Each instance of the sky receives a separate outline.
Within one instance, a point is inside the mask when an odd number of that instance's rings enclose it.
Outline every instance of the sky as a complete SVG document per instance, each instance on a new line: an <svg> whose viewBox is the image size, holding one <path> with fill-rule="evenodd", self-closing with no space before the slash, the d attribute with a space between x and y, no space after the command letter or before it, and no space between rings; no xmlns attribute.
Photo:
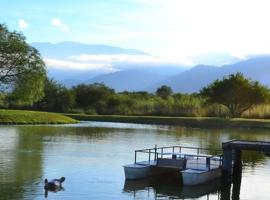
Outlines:
<svg viewBox="0 0 270 200"><path fill-rule="evenodd" d="M17 30L22 32L27 38L27 42L48 42L75 41L92 44L104 44L127 48L131 48L141 50L160 57L164 60L169 60L176 63L193 64L192 58L199 56L213 54L227 54L235 57L242 58L252 54L266 54L270 53L270 11L270 0L76 0L12 0L0 0L1 4L0 9L1 23L5 23L11 30Z"/></svg>

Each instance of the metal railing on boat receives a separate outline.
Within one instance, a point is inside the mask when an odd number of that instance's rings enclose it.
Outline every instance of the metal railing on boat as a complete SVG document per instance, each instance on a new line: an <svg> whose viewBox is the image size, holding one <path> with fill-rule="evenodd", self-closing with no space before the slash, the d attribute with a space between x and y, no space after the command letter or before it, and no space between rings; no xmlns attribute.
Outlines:
<svg viewBox="0 0 270 200"><path fill-rule="evenodd" d="M219 164L221 167L222 163L222 150L220 149L212 149L196 147L180 146L171 146L159 147L155 146L154 148L135 150L135 156L134 163L140 165L156 165L159 163L157 162L159 158L163 158L169 156L172 158L173 156L185 158L194 157L192 158L200 159L204 158L206 161L206 165L210 165L210 161L213 160L219 161ZM138 162L138 155L141 154L147 155L147 158L143 160L145 161ZM203 152L211 153L211 155L207 154L203 154Z"/></svg>

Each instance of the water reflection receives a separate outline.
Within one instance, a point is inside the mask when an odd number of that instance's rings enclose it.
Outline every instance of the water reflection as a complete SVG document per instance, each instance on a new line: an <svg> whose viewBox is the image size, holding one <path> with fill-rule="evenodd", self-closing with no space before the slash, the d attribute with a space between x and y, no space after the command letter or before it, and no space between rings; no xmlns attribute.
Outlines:
<svg viewBox="0 0 270 200"><path fill-rule="evenodd" d="M217 200L240 200L240 194L242 174L240 172L239 176L236 176L229 182L223 178L214 180L202 185L194 186L183 186L181 180L181 174L172 174L164 176L152 178L148 178L140 180L126 180L124 185L123 192L129 193L133 195L133 199L141 199L137 197L139 196L141 191L147 191L149 196L151 196L150 200L151 199L198 199L201 197L206 197L203 199L208 199L214 195ZM154 195L153 196L149 195L150 191L153 191Z"/></svg>
<svg viewBox="0 0 270 200"><path fill-rule="evenodd" d="M198 198L203 196L212 194L216 194L220 191L221 187L221 181L220 179L209 182L209 183L197 186L183 186L181 180L181 174L171 174L164 176L158 177L132 181L130 180L126 180L124 186L124 192L133 193L134 199L137 199L137 193L143 190L147 190L148 191L153 189L155 194L154 195L154 199L166 199L166 197L172 199L183 199Z"/></svg>
<svg viewBox="0 0 270 200"><path fill-rule="evenodd" d="M135 149L150 148L156 144L160 146L171 145L180 145L216 149L221 147L221 142L231 139L264 140L270 140L269 131L261 130L224 130L190 129L178 127L127 124L115 123L84 123L76 125L60 126L0 126L0 199L33 199L37 200L44 199L44 179L66 176L65 190L57 193L48 193L47 199L121 199L171 199L175 198L212 199L232 200L241 199L253 199L260 194L260 199L269 199L270 195L267 189L270 185L268 181L270 174L269 170L270 166L269 158L262 153L246 151L243 154L243 176L228 184L217 182L197 187L183 187L179 177L175 176L173 178L163 177L157 180L155 179L143 180L139 182L124 182L123 165L133 162L133 154ZM253 184L254 182L260 182L262 186ZM204 153L212 154L212 150Z"/></svg>

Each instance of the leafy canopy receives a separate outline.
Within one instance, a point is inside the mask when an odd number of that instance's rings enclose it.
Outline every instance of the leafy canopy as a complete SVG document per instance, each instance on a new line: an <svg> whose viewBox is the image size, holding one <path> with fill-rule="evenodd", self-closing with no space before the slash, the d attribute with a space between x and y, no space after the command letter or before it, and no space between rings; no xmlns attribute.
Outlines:
<svg viewBox="0 0 270 200"><path fill-rule="evenodd" d="M256 81L252 81L244 77L241 73L236 73L238 74L233 74L223 78L222 80L217 80L208 86L203 88L200 93L205 97L207 97L209 103L218 103L223 105L227 107L232 117L239 117L245 111L249 109L255 105L266 103L269 99L269 90L267 87L263 86Z"/></svg>
<svg viewBox="0 0 270 200"><path fill-rule="evenodd" d="M3 91L13 91L11 98L16 102L20 104L32 104L42 98L43 96L44 81L46 76L46 72L45 65L38 51L34 48L27 44L25 37L21 34L15 31L12 32L8 30L6 26L0 23L0 89Z"/></svg>
<svg viewBox="0 0 270 200"><path fill-rule="evenodd" d="M45 95L42 99L42 100L35 104L38 109L50 111L65 112L67 112L71 110L75 104L75 95L73 90L69 89L68 89L64 86L60 84L56 81L52 79L46 79L45 83L45 87L44 91Z"/></svg>
<svg viewBox="0 0 270 200"><path fill-rule="evenodd" d="M73 88L73 89L75 92L75 96L77 105L79 105L83 108L89 108L95 106L99 107L97 108L102 108L109 98L114 94L114 90L109 88L103 84L99 83L96 83L88 85L82 84L81 84Z"/></svg>
<svg viewBox="0 0 270 200"><path fill-rule="evenodd" d="M173 92L171 88L171 87L164 85L161 86L161 87L156 90L156 95L164 99L166 99L173 94Z"/></svg>

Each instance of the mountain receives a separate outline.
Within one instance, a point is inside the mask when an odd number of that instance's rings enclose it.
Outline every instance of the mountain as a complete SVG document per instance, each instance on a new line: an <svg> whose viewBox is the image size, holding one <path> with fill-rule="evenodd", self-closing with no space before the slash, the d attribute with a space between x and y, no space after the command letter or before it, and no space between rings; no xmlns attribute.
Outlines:
<svg viewBox="0 0 270 200"><path fill-rule="evenodd" d="M148 72L144 70L130 69L132 70L126 70L112 73L98 76L94 78L87 81L85 82L90 84L98 82L99 83L103 83L108 86L114 89L118 92L125 91L125 90L132 91L141 91L145 90L151 85L156 84L168 78L168 76L153 72Z"/></svg>
<svg viewBox="0 0 270 200"><path fill-rule="evenodd" d="M171 87L176 92L188 93L197 92L203 87L206 86L215 80L220 79L225 76L230 74L234 74L240 71L245 77L253 79L251 80L256 80L265 85L270 87L270 56L259 56L229 65L224 65L220 67L214 66L200 65L196 66L191 69L177 75L171 77L157 84L148 89L152 91L152 88L156 88L162 85L167 85Z"/></svg>
<svg viewBox="0 0 270 200"><path fill-rule="evenodd" d="M39 50L47 65L48 76L69 87L82 83L103 82L117 87L114 89L120 90L124 88L116 83L120 75L120 79L124 79L124 75L132 78L139 77L140 81L137 78L138 83L133 82L131 83L127 82L125 85L125 90L133 90L144 89L172 75L178 74L186 69L186 67L178 64L166 64L157 62L158 58L142 51L131 49L117 47L101 44L86 44L74 42L46 43L40 42L30 44ZM139 86L139 82L144 83L144 86ZM124 73L119 73L121 71Z"/></svg>
<svg viewBox="0 0 270 200"><path fill-rule="evenodd" d="M202 87L206 86L215 80L223 77L227 75L239 72L243 73L245 76L258 81L265 85L270 86L270 55L263 55L255 56L242 61L225 53L220 53L197 56L193 58L194 63L203 63L204 65L200 64L193 67L189 67L177 64L160 63L159 58L139 50L116 47L100 44L85 44L74 42L63 42L55 44L47 43L32 43L41 53L47 65L48 73L49 77L53 78L65 85L70 87L82 83L92 83L96 82L103 83L117 91L125 91L123 90L134 91L143 90L153 92L162 85L168 85L176 92L190 93L199 91ZM233 62L235 64L215 65L219 63L229 63Z"/></svg>
<svg viewBox="0 0 270 200"><path fill-rule="evenodd" d="M32 45L32 46L39 50L43 57L48 58L67 58L71 56L86 54L93 55L114 55L118 54L137 55L149 55L146 53L138 50L132 49L128 49L111 46L102 44L86 44L75 42L65 42L55 43L39 42L35 42L30 44Z"/></svg>

